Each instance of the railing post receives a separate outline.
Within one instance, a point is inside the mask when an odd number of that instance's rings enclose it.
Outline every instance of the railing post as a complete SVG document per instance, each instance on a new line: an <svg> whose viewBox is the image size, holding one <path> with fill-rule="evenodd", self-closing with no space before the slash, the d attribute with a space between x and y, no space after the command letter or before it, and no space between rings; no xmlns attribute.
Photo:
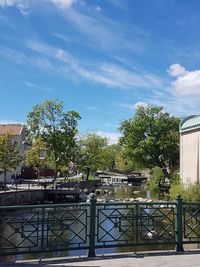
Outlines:
<svg viewBox="0 0 200 267"><path fill-rule="evenodd" d="M179 252L184 251L183 246L183 236L182 231L183 227L182 222L182 199L181 195L177 195L176 200L177 205L176 210L176 251Z"/></svg>
<svg viewBox="0 0 200 267"><path fill-rule="evenodd" d="M95 257L95 236L96 220L96 196L93 192L91 195L90 193L90 220L89 237L89 246L88 257Z"/></svg>

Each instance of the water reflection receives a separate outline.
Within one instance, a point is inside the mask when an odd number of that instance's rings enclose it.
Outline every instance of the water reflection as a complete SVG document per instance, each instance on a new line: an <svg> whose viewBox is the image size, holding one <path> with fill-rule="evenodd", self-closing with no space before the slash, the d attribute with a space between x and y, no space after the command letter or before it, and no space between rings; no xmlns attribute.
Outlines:
<svg viewBox="0 0 200 267"><path fill-rule="evenodd" d="M141 198L148 198L150 197L149 192L147 194L147 192L144 185L138 186L131 186L120 185L116 186L102 186L101 188L97 193L99 192L99 196L96 196L101 199L105 199L106 201L115 200L121 200Z"/></svg>

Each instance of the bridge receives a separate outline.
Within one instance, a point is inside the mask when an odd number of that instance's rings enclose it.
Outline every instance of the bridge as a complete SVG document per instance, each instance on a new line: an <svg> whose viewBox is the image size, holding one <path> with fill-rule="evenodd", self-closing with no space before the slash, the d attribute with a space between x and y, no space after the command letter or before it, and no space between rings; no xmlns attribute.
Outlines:
<svg viewBox="0 0 200 267"><path fill-rule="evenodd" d="M96 254L96 249L105 249L121 247L133 247L152 246L163 249L163 246L174 247L175 251L183 252L183 245L188 244L200 244L200 203L183 202L180 196L173 202L133 202L97 203L94 193L89 203L83 203L36 205L10 206L0 206L0 255L10 255L29 254L36 253L75 250L83 250L88 251L88 256L93 258Z"/></svg>

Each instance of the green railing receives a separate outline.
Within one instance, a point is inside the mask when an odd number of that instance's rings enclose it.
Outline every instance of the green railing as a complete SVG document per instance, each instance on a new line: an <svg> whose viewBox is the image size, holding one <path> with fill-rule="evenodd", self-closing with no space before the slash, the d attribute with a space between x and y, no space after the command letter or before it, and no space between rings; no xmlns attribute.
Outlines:
<svg viewBox="0 0 200 267"><path fill-rule="evenodd" d="M183 244L196 243L200 243L200 203L184 203L179 195L175 202L135 202L121 203L117 202L113 203L100 203L96 202L95 195L91 195L90 203L76 204L62 204L40 205L18 206L0 206L0 255L9 255L27 253L73 250L88 250L88 256L91 257L95 256L95 250L99 248L110 248L119 247L158 246L167 245L174 246L177 251L183 251Z"/></svg>

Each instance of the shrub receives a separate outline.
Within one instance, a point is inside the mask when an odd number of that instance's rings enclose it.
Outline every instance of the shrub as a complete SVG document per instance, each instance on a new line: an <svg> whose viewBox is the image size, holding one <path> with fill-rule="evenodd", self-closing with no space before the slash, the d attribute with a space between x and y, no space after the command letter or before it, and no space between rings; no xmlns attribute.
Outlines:
<svg viewBox="0 0 200 267"><path fill-rule="evenodd" d="M156 166L156 167L153 168L151 174L150 179L147 184L147 190L149 190L154 197L158 195L159 191L159 186L158 188L159 181L163 178L163 174L162 169Z"/></svg>

